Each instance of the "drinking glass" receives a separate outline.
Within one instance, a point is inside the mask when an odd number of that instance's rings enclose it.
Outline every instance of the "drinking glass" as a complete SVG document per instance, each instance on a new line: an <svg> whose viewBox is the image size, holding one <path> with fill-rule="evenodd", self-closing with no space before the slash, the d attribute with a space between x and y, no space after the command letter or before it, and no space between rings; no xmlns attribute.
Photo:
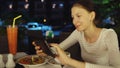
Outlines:
<svg viewBox="0 0 120 68"><path fill-rule="evenodd" d="M18 27L17 26L13 27L10 25L8 25L7 28L7 34L8 42L9 52L14 55L16 54L17 50L17 39Z"/></svg>

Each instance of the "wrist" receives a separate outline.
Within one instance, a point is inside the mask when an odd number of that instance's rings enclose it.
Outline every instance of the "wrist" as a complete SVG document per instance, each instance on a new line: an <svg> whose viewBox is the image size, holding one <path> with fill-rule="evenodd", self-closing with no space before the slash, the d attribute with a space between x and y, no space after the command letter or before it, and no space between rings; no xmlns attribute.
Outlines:
<svg viewBox="0 0 120 68"><path fill-rule="evenodd" d="M66 64L67 65L71 66L75 68L85 68L85 62L81 62L73 59L71 57Z"/></svg>
<svg viewBox="0 0 120 68"><path fill-rule="evenodd" d="M72 63L72 61L73 59L69 57L68 58L65 64L66 65L71 65Z"/></svg>

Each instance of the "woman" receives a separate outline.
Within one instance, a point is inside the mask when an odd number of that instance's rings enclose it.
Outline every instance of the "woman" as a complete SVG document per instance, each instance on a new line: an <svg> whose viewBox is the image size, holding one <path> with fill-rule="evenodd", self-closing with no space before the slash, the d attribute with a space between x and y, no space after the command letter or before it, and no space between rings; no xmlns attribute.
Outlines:
<svg viewBox="0 0 120 68"><path fill-rule="evenodd" d="M91 0L80 0L74 4L73 5L71 9L71 15L73 19L73 23L76 28L68 38L59 44L54 43L50 44L57 49L58 55L57 57L60 62L65 65L69 65L76 68L120 68L120 59L118 43L117 35L113 29L100 28L96 26L97 24L95 18L96 14L93 8L93 5ZM82 57L85 62L78 61L71 58L67 56L66 55L63 50L67 49L68 48L77 42L81 43L80 44L81 49L81 53ZM37 50L37 54L40 54L41 52L42 51L37 49L41 48L36 46L35 49Z"/></svg>

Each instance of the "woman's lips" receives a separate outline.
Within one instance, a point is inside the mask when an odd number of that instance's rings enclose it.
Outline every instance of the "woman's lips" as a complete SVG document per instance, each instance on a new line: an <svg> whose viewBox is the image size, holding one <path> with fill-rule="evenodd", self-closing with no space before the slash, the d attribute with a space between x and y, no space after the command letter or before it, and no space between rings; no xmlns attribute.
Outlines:
<svg viewBox="0 0 120 68"><path fill-rule="evenodd" d="M76 29L77 28L81 25L75 25Z"/></svg>

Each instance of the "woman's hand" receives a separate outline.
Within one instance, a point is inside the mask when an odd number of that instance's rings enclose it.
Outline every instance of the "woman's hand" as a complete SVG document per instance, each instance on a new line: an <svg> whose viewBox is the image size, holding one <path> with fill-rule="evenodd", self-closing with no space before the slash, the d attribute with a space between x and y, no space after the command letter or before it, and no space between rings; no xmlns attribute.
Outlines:
<svg viewBox="0 0 120 68"><path fill-rule="evenodd" d="M66 53L60 48L58 44L54 43L49 44L54 47L55 49L56 47L57 55L56 57L60 62L61 63L64 65L67 65L69 63L70 59L70 57L66 55Z"/></svg>
<svg viewBox="0 0 120 68"><path fill-rule="evenodd" d="M46 54L39 48L41 47L37 45L36 46L35 41L34 41L31 43L35 46L36 54L40 56L46 56Z"/></svg>
<svg viewBox="0 0 120 68"><path fill-rule="evenodd" d="M75 60L66 55L66 53L60 48L58 44L52 43L51 46L55 47L57 52L57 56L56 57L60 62L61 63L64 65L68 65L73 67L76 68L85 68L85 63L80 61Z"/></svg>

